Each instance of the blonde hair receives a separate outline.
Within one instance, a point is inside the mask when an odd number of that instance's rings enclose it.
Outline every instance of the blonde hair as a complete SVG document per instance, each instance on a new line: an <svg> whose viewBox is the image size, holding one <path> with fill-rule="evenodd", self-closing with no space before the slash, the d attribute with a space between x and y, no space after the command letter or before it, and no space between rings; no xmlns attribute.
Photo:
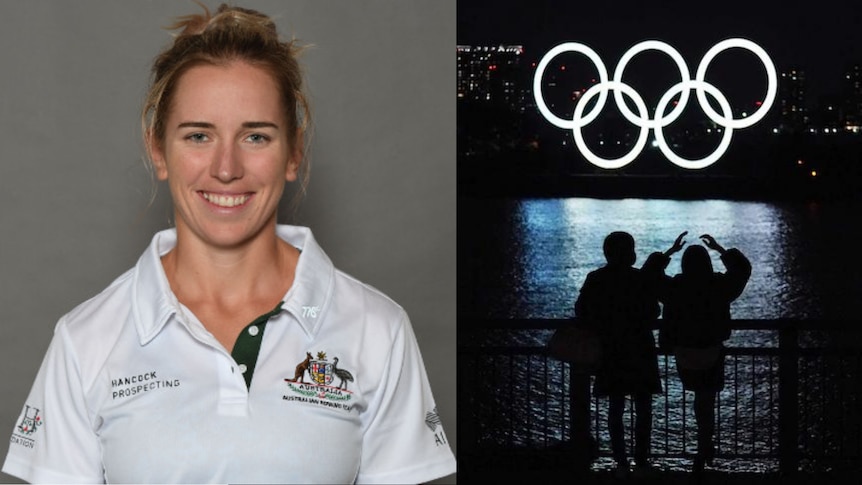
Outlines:
<svg viewBox="0 0 862 485"><path fill-rule="evenodd" d="M294 39L282 42L272 19L258 11L222 4L213 15L206 6L196 1L205 11L201 14L193 14L180 17L166 29L179 31L174 37L174 42L156 57L151 70L151 82L143 104L141 119L144 140L150 166L153 162L149 157L153 143L163 143L165 134L165 123L170 110L176 85L183 74L193 67L201 65L222 65L234 61L243 61L266 70L278 84L288 125L288 134L291 147L309 140L306 135L311 125L311 114L307 99L303 91L303 73L298 61L299 55L304 48ZM296 195L298 199L305 193L309 171L305 147L301 147L302 159L298 161L300 188Z"/></svg>

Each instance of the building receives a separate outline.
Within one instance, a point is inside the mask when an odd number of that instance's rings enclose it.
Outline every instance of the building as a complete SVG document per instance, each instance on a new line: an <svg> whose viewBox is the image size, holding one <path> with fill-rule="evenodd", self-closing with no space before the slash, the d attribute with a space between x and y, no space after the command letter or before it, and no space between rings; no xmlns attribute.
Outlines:
<svg viewBox="0 0 862 485"><path fill-rule="evenodd" d="M807 106L805 70L796 67L792 67L781 72L779 76L777 105L780 111L778 131L792 133L805 131L811 123L809 110Z"/></svg>
<svg viewBox="0 0 862 485"><path fill-rule="evenodd" d="M862 65L858 64L852 64L845 72L844 76L843 93L842 93L844 102L842 107L843 123L844 130L855 133L862 131Z"/></svg>
<svg viewBox="0 0 862 485"><path fill-rule="evenodd" d="M528 105L528 72L523 65L524 46L515 45L481 46L457 45L457 95L459 99L505 104L522 114Z"/></svg>

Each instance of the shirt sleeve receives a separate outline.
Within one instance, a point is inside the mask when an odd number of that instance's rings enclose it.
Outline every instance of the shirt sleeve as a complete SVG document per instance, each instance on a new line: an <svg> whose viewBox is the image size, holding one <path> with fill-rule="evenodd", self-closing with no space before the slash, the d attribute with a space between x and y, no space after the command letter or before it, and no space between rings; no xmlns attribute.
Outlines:
<svg viewBox="0 0 862 485"><path fill-rule="evenodd" d="M101 465L99 441L94 431L86 403L85 394L77 358L71 346L65 326L61 320L56 330L21 413L13 429L8 452L2 471L31 483L104 483L104 473Z"/></svg>
<svg viewBox="0 0 862 485"><path fill-rule="evenodd" d="M363 419L364 432L362 456L356 483L421 483L456 473L456 463L438 414L418 345L408 318L402 311L402 323L394 338L380 392L369 404L369 408Z"/></svg>

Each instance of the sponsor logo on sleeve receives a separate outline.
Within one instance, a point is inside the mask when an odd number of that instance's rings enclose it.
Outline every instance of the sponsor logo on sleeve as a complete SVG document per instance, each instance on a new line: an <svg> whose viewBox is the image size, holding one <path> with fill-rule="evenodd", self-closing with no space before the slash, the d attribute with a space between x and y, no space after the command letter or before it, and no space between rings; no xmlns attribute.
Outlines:
<svg viewBox="0 0 862 485"><path fill-rule="evenodd" d="M32 449L35 445L35 433L44 424L40 409L25 404L25 407L22 414L22 419L16 427L10 440L10 444L15 444L23 447Z"/></svg>
<svg viewBox="0 0 862 485"><path fill-rule="evenodd" d="M434 435L436 446L448 445L442 426L442 423L436 408L432 410L426 413L425 422L426 425Z"/></svg>

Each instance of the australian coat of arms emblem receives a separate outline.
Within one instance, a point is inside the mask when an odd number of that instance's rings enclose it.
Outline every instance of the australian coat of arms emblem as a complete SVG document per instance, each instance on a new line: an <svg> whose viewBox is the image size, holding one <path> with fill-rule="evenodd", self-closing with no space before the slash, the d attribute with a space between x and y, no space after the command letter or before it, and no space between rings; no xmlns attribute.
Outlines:
<svg viewBox="0 0 862 485"><path fill-rule="evenodd" d="M338 379L337 389L348 390L348 382L353 382L355 377L346 369L338 368L338 357L333 358L332 362L329 362L325 352L318 352L315 360L310 353L306 351L306 359L296 365L294 377L286 379L284 381L306 383L304 379L306 372L314 383L323 386L330 386L334 380Z"/></svg>
<svg viewBox="0 0 862 485"><path fill-rule="evenodd" d="M290 401L299 401L339 408L349 411L351 407L350 403L354 391L348 389L349 384L355 381L353 374L349 371L338 366L339 360L337 356L328 361L326 353L321 351L314 358L310 352L306 352L306 358L296 365L293 377L284 379L290 392L283 399ZM310 381L306 381L306 373Z"/></svg>

